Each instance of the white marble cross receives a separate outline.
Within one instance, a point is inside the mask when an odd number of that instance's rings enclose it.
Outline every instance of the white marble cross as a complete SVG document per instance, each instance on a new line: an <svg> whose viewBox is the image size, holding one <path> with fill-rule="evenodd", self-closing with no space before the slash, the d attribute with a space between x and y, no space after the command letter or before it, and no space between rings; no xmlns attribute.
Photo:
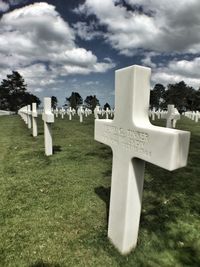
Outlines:
<svg viewBox="0 0 200 267"><path fill-rule="evenodd" d="M62 107L60 111L61 117L63 119L64 119L65 111L66 110Z"/></svg>
<svg viewBox="0 0 200 267"><path fill-rule="evenodd" d="M95 119L99 119L100 107L98 106L96 106L94 110L94 115Z"/></svg>
<svg viewBox="0 0 200 267"><path fill-rule="evenodd" d="M31 113L32 115L31 110L31 105L28 105L27 108L27 116L28 128L31 129Z"/></svg>
<svg viewBox="0 0 200 267"><path fill-rule="evenodd" d="M72 112L73 117L76 113L76 111L73 107Z"/></svg>
<svg viewBox="0 0 200 267"><path fill-rule="evenodd" d="M20 108L18 112L20 116L21 116L25 123L26 124L28 124L28 111L27 106L23 106L25 107Z"/></svg>
<svg viewBox="0 0 200 267"><path fill-rule="evenodd" d="M152 117L152 121L156 120L155 119L155 117L156 111L154 106L153 109L151 112Z"/></svg>
<svg viewBox="0 0 200 267"><path fill-rule="evenodd" d="M44 122L44 130L45 148L45 153L47 156L52 155L53 151L52 138L51 128L51 124L54 123L54 115L51 110L51 98L47 97L45 97L44 100L44 110L42 116L42 118Z"/></svg>
<svg viewBox="0 0 200 267"><path fill-rule="evenodd" d="M135 65L116 71L115 76L115 113L114 120L95 120L95 139L98 141L108 145L112 148L113 156L110 207L109 216L108 237L115 246L122 254L126 254L136 247L140 218L142 199L145 162L146 161L169 170L173 170L182 167L186 165L189 146L190 134L189 132L182 131L155 126L150 123L148 116L150 88L150 79L151 69Z"/></svg>
<svg viewBox="0 0 200 267"><path fill-rule="evenodd" d="M72 120L72 109L73 108L69 107L68 111L67 111L69 116L69 120Z"/></svg>
<svg viewBox="0 0 200 267"><path fill-rule="evenodd" d="M112 108L110 111L111 119L114 115L114 110Z"/></svg>
<svg viewBox="0 0 200 267"><path fill-rule="evenodd" d="M180 115L178 111L174 106L175 105L168 105L168 112L166 114L166 119L167 119L166 123L166 127L169 128L175 128L176 126L177 119L178 120L180 119Z"/></svg>
<svg viewBox="0 0 200 267"><path fill-rule="evenodd" d="M80 119L81 124L83 122L83 118L84 110L82 106L78 108L78 115Z"/></svg>
<svg viewBox="0 0 200 267"><path fill-rule="evenodd" d="M106 114L106 119L110 119L109 118L110 111L108 107L107 107L105 112Z"/></svg>
<svg viewBox="0 0 200 267"><path fill-rule="evenodd" d="M58 118L58 115L59 111L57 107L56 108L54 111L54 115L55 113L56 118Z"/></svg>
<svg viewBox="0 0 200 267"><path fill-rule="evenodd" d="M195 122L198 122L200 115L199 111L196 111L195 116Z"/></svg>
<svg viewBox="0 0 200 267"><path fill-rule="evenodd" d="M156 113L158 119L162 118L161 117L161 112L160 108L159 108Z"/></svg>
<svg viewBox="0 0 200 267"><path fill-rule="evenodd" d="M32 133L33 137L36 137L37 135L37 115L38 117L37 110L37 105L36 103L32 103Z"/></svg>

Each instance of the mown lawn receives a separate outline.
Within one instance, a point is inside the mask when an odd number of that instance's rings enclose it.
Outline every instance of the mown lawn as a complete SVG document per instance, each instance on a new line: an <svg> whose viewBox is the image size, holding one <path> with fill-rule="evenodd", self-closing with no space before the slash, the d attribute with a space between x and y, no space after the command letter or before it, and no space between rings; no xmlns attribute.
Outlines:
<svg viewBox="0 0 200 267"><path fill-rule="evenodd" d="M38 138L33 138L23 121L17 116L1 116L0 121L0 267L25 267L102 266L139 267L165 267L200 266L200 127L200 123L196 123L186 118L182 118L177 124L177 128L192 131L188 166L172 173L147 163L146 165L142 212L138 244L136 250L127 256L121 256L109 242L107 238L107 224L109 201L112 157L111 149L94 141L94 121L92 115L80 125L78 118L71 120L58 118L53 126L54 155L50 157L44 156L43 125L39 118L39 134ZM163 120L155 120L156 124L165 125Z"/></svg>

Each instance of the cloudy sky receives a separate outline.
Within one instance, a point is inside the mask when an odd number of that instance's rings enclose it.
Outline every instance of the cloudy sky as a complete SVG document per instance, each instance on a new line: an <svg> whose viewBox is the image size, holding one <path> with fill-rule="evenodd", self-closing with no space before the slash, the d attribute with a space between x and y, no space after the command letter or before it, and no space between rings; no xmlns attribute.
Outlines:
<svg viewBox="0 0 200 267"><path fill-rule="evenodd" d="M169 0L55 0L39 1L17 0L0 0L0 81L13 70L17 70L23 75L28 86L28 90L41 98L54 95L59 99L59 105L64 104L65 97L70 96L72 91L78 91L84 99L87 95L96 94L102 105L107 102L113 105L114 101L114 70L135 64L152 67L151 85L161 83L165 85L183 80L189 85L196 89L200 88L200 0L183 0L179 1Z"/></svg>

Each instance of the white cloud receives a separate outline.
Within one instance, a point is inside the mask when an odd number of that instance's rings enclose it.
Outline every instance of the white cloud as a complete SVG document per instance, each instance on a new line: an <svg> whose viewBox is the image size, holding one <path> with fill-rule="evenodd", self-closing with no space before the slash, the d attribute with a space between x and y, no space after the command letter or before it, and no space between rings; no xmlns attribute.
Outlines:
<svg viewBox="0 0 200 267"><path fill-rule="evenodd" d="M98 85L99 83L99 81L88 81L84 84L91 86L89 85Z"/></svg>
<svg viewBox="0 0 200 267"><path fill-rule="evenodd" d="M5 12L9 10L10 8L10 6L15 6L22 3L25 3L29 0L0 0L0 12Z"/></svg>
<svg viewBox="0 0 200 267"><path fill-rule="evenodd" d="M101 37L104 35L103 32L99 31L98 29L98 25L93 21L89 23L89 25L85 22L78 22L73 25L73 27L75 31L76 35L77 35L82 39L88 41L92 40L96 38Z"/></svg>
<svg viewBox="0 0 200 267"><path fill-rule="evenodd" d="M125 3L132 6L132 10L124 5L118 0L107 0L103 2L100 0L86 0L84 4L80 5L75 11L86 15L96 15L99 24L107 28L107 32L104 36L111 46L117 50L122 54L129 56L134 55L140 48L160 52L185 52L196 53L200 52L200 15L199 17L200 4L200 0L183 0L179 1L169 0L124 0ZM88 30L86 37L89 35Z"/></svg>
<svg viewBox="0 0 200 267"><path fill-rule="evenodd" d="M165 85L169 84L170 83L177 83L183 80L185 83L197 89L200 87L200 78L199 74L200 64L200 57L198 57L192 60L174 60L168 63L167 67L163 67L153 70L152 81L155 83L161 83Z"/></svg>
<svg viewBox="0 0 200 267"><path fill-rule="evenodd" d="M75 42L75 36L74 31L55 9L55 7L46 3L34 3L36 4L26 6L5 14L2 17L0 21L0 55L1 59L0 64L0 68L1 78L3 78L4 72L1 72L1 70L17 70L24 75L25 79L33 91L38 88L43 88L48 85L52 86L65 76L73 74L88 74L94 72L104 72L116 65L111 61L104 60L106 61L99 62L96 56L90 51L77 46Z"/></svg>
<svg viewBox="0 0 200 267"><path fill-rule="evenodd" d="M157 54L154 52L148 52L150 53L146 53L145 56L141 61L141 63L145 66L153 68L156 68L156 64L152 61L152 58L158 55L159 54Z"/></svg>
<svg viewBox="0 0 200 267"><path fill-rule="evenodd" d="M0 12L4 12L8 10L9 8L9 4L1 0L0 1Z"/></svg>

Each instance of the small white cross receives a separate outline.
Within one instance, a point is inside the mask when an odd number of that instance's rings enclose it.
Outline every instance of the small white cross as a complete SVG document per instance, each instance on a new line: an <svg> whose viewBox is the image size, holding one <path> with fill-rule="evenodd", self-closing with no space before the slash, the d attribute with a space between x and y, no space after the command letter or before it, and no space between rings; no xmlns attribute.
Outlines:
<svg viewBox="0 0 200 267"><path fill-rule="evenodd" d="M173 170L182 167L186 165L189 146L190 134L189 132L182 131L155 126L150 123L148 116L150 87L150 79L151 69L134 65L133 66L116 71L115 82L115 113L114 120L95 120L95 139L111 147L113 154L112 175L110 205L109 217L108 236L111 241L122 254L128 253L136 246L138 234L142 200L145 161L152 163L168 170Z"/></svg>
<svg viewBox="0 0 200 267"><path fill-rule="evenodd" d="M28 128L31 129L31 107L29 104L27 107L27 116Z"/></svg>
<svg viewBox="0 0 200 267"><path fill-rule="evenodd" d="M175 106L170 104L169 106L168 104L168 112L166 114L166 119L167 119L166 123L166 127L169 128L175 128L176 126L177 119L178 120L180 119L180 115L178 111L175 107Z"/></svg>
<svg viewBox="0 0 200 267"><path fill-rule="evenodd" d="M47 97L45 97L44 100L44 110L42 116L42 118L44 122L44 129L45 147L45 153L47 156L52 155L53 151L52 141L51 124L54 123L54 115L51 110L51 98Z"/></svg>
<svg viewBox="0 0 200 267"><path fill-rule="evenodd" d="M78 108L78 115L80 119L81 124L83 122L83 118L84 110L82 106Z"/></svg>
<svg viewBox="0 0 200 267"><path fill-rule="evenodd" d="M98 106L96 106L94 110L94 115L95 119L99 119L100 107Z"/></svg>
<svg viewBox="0 0 200 267"><path fill-rule="evenodd" d="M107 107L105 112L106 114L106 119L110 119L109 118L110 111L108 107Z"/></svg>
<svg viewBox="0 0 200 267"><path fill-rule="evenodd" d="M68 110L69 120L72 120L72 108L70 106Z"/></svg>
<svg viewBox="0 0 200 267"><path fill-rule="evenodd" d="M38 117L37 111L37 107L36 103L32 103L32 134L35 138L37 135L37 115Z"/></svg>

